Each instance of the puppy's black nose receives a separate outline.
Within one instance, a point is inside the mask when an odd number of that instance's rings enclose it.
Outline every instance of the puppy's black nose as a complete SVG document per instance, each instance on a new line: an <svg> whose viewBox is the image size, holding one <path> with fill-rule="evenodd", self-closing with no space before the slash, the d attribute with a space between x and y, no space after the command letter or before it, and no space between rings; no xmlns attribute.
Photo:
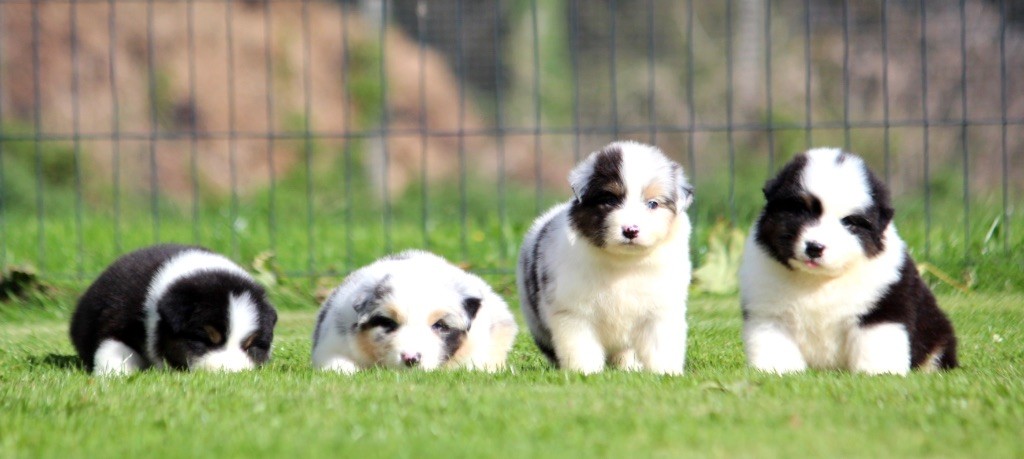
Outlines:
<svg viewBox="0 0 1024 459"><path fill-rule="evenodd" d="M421 353L401 353L401 358L406 367L412 367L416 366L420 363L421 357Z"/></svg>
<svg viewBox="0 0 1024 459"><path fill-rule="evenodd" d="M637 225L627 225L622 227L622 235L626 238L630 240L637 238L639 234L639 229Z"/></svg>
<svg viewBox="0 0 1024 459"><path fill-rule="evenodd" d="M809 257L813 259L820 258L825 250L825 246L819 243L812 241L806 243L805 250L805 254Z"/></svg>

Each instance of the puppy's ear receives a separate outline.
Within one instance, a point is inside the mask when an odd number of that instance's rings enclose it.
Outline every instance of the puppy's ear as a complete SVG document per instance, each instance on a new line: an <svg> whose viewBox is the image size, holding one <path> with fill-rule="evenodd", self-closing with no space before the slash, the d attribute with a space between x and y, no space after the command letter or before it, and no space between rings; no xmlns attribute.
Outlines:
<svg viewBox="0 0 1024 459"><path fill-rule="evenodd" d="M682 198L680 202L680 206L682 210L688 209L692 204L695 196L694 189L692 185L687 185L682 188Z"/></svg>
<svg viewBox="0 0 1024 459"><path fill-rule="evenodd" d="M572 170L568 176L570 187L573 193L575 203L579 203L581 199L587 191L587 187L590 181L594 166L594 155L592 154Z"/></svg>
<svg viewBox="0 0 1024 459"><path fill-rule="evenodd" d="M876 176L864 165L864 170L868 180L871 191L872 199L876 202L878 207L879 229L885 229L891 221L894 215L894 209L891 203L891 199L888 190L882 181Z"/></svg>
<svg viewBox="0 0 1024 459"><path fill-rule="evenodd" d="M690 207L694 198L694 188L686 179L683 169L680 165L673 163L672 166L674 180L679 189L679 198L677 201L678 210L683 211Z"/></svg>
<svg viewBox="0 0 1024 459"><path fill-rule="evenodd" d="M802 153L797 155L787 163L771 178L766 181L762 191L767 201L775 199L781 192L785 195L798 192L802 185L801 177L808 160L806 153Z"/></svg>
<svg viewBox="0 0 1024 459"><path fill-rule="evenodd" d="M777 186L778 181L775 177L770 179L768 179L762 189L762 192L766 200L771 200L771 197L777 192L778 184Z"/></svg>
<svg viewBox="0 0 1024 459"><path fill-rule="evenodd" d="M887 228L891 221L894 215L894 208L888 205L884 205L879 208L879 228L883 229Z"/></svg>
<svg viewBox="0 0 1024 459"><path fill-rule="evenodd" d="M176 301L180 298L172 298L164 297L157 306L157 311L162 328L176 335L185 329L189 318L192 314L192 308L188 301Z"/></svg>
<svg viewBox="0 0 1024 459"><path fill-rule="evenodd" d="M179 333L186 328L195 310L195 305L203 301L204 294L193 282L181 281L172 285L157 302L156 309L160 320L167 330L174 334Z"/></svg>
<svg viewBox="0 0 1024 459"><path fill-rule="evenodd" d="M278 321L278 315L275 309L267 303L267 308L265 309L265 313L262 317L269 323L271 330L275 327Z"/></svg>
<svg viewBox="0 0 1024 459"><path fill-rule="evenodd" d="M463 307L467 314L470 320L474 320L478 312L482 305L482 299L477 297L468 297L463 299Z"/></svg>
<svg viewBox="0 0 1024 459"><path fill-rule="evenodd" d="M390 284L390 275L387 275L371 287L365 288L356 301L353 307L358 315L363 316L368 314L378 308L380 304L386 297L390 296L393 290Z"/></svg>

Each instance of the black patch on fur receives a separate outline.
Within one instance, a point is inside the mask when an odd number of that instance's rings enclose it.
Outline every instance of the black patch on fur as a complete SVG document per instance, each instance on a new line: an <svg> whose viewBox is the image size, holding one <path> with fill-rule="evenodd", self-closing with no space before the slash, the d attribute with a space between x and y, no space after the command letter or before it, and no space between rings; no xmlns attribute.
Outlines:
<svg viewBox="0 0 1024 459"><path fill-rule="evenodd" d="M248 354L259 364L267 360L277 318L276 312L267 301L265 291L257 284L236 274L217 271L208 271L180 279L171 285L158 301L157 310L161 318L156 332L157 352L173 366L179 368L187 367L187 357L194 357L210 348L203 325L211 325L225 336L228 319L228 295L248 292L256 307L258 321L257 335ZM93 371L95 353L100 343L108 338L120 341L137 353L149 366L153 365L146 351L146 338L144 304L152 278L162 266L173 257L186 250L210 251L199 247L165 244L142 249L123 256L110 265L87 290L80 299L71 320L70 332L71 338L86 369Z"/></svg>
<svg viewBox="0 0 1024 459"><path fill-rule="evenodd" d="M803 226L820 218L822 211L822 203L803 189L800 179L807 162L806 155L801 154L785 165L778 175L767 182L763 190L767 203L758 220L756 240L772 257L788 268L792 269L787 262L795 257L794 246ZM872 204L858 213L846 216L842 222L849 232L857 237L867 257L873 258L885 250L884 233L891 221L894 213L888 191L882 182L865 166L864 170ZM837 163L844 163L853 154L844 152L835 159Z"/></svg>
<svg viewBox="0 0 1024 459"><path fill-rule="evenodd" d="M357 315L357 319L355 323L351 324L351 331L364 330L378 325L367 326L368 320L372 320L378 316L370 317L381 305L385 299L393 293L393 288L390 284L390 274L387 274L371 287L364 288L359 299L356 300L352 306ZM346 334L350 332L346 327L347 323L339 323L337 326L341 334Z"/></svg>
<svg viewBox="0 0 1024 459"><path fill-rule="evenodd" d="M950 369L959 366L957 354L957 342L952 324L937 304L935 297L920 277L909 254L906 254L898 280L892 284L871 311L860 317L860 327L867 327L887 323L903 324L909 335L912 367L917 368L926 363L929 357L937 352L941 354L938 367L942 369Z"/></svg>
<svg viewBox="0 0 1024 459"><path fill-rule="evenodd" d="M455 330L445 333L441 336L444 344L444 348L441 361L446 362L458 351L467 336L467 332L464 330Z"/></svg>
<svg viewBox="0 0 1024 459"><path fill-rule="evenodd" d="M463 300L463 307L467 314L470 324L472 323L482 305L482 301L481 298L473 297L468 297Z"/></svg>
<svg viewBox="0 0 1024 459"><path fill-rule="evenodd" d="M539 303L541 299L541 291L549 282L549 274L545 268L540 249L542 242L548 235L551 224L550 220L539 229L533 247L524 247L524 251L529 250L531 255L527 257L524 263L523 283L526 295L526 302L524 306L532 313L540 327L545 339L550 339L550 330L544 322L539 310ZM549 346L542 343L541 339L535 336L535 340L543 352L547 348L553 357L553 351ZM557 360L551 358L553 362Z"/></svg>
<svg viewBox="0 0 1024 459"><path fill-rule="evenodd" d="M382 328L387 333L395 331L400 325L393 319L384 315L378 315L374 315L365 320L358 323L357 328L361 331L365 331L374 328Z"/></svg>
<svg viewBox="0 0 1024 459"><path fill-rule="evenodd" d="M146 361L146 337L143 307L150 281L164 262L180 252L197 247L170 244L153 246L124 255L111 264L90 286L79 300L70 324L70 337L86 369L91 372L94 368L94 357L100 343L107 339L114 339L128 346Z"/></svg>
<svg viewBox="0 0 1024 459"><path fill-rule="evenodd" d="M180 279L171 285L157 304L159 318L156 350L172 368L187 369L189 361L209 352L224 349L226 340L216 344L211 342L203 326L211 326L225 337L230 335L229 324L230 298L248 292L256 309L257 323L253 345L246 351L255 364L261 364L267 362L273 335L273 328L277 320L276 312L266 301L265 291L256 283L235 273L222 271L210 271Z"/></svg>
<svg viewBox="0 0 1024 459"><path fill-rule="evenodd" d="M884 232L890 223L894 214L888 191L884 185L870 170L865 167L865 171L872 200L871 206L856 214L845 217L843 223L847 230L858 238L862 247L869 258L875 257L885 249ZM844 152L841 157L849 154Z"/></svg>
<svg viewBox="0 0 1024 459"><path fill-rule="evenodd" d="M321 327L326 317L328 308L322 307L317 316L316 326L314 330L312 347L315 348L319 340Z"/></svg>
<svg viewBox="0 0 1024 459"><path fill-rule="evenodd" d="M441 362L447 362L460 348L466 339L469 328L468 324L466 329L456 328L448 326L441 329L433 326L433 330L443 342L443 349L441 357ZM471 317L475 316L475 312Z"/></svg>
<svg viewBox="0 0 1024 459"><path fill-rule="evenodd" d="M557 356L553 347L545 343L543 343L535 337L534 340L536 344L540 350L544 355L556 368L560 366Z"/></svg>
<svg viewBox="0 0 1024 459"><path fill-rule="evenodd" d="M756 241L773 258L791 270L789 260L795 257L794 248L796 240L804 226L820 218L822 211L821 201L806 192L801 185L800 178L808 159L802 153L786 164L776 176L766 182L763 192L767 202L756 224Z"/></svg>
<svg viewBox="0 0 1024 459"><path fill-rule="evenodd" d="M605 245L604 237L607 232L607 217L609 213L620 206L625 199L626 189L621 176L622 158L622 151L616 145L605 149L598 153L594 160L594 165L583 194L578 196L572 203L569 210L569 218L571 226L594 246L601 247Z"/></svg>

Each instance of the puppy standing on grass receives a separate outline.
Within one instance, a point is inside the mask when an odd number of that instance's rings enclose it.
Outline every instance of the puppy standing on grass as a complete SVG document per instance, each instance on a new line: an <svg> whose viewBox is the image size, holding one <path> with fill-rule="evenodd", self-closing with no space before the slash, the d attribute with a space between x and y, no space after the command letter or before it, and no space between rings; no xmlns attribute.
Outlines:
<svg viewBox="0 0 1024 459"><path fill-rule="evenodd" d="M679 165L666 158L658 148L634 142L615 142L590 155L570 173L569 180L576 199L554 207L535 221L525 238L519 257L517 278L522 310L537 345L551 361L566 369L589 373L602 371L607 362L621 369L642 369L659 373L680 374L684 371L687 333L686 308L691 272L689 253L690 222L685 212L692 200L692 190Z"/></svg>
<svg viewBox="0 0 1024 459"><path fill-rule="evenodd" d="M71 321L70 336L87 369L97 374L129 373L150 367L163 367L165 363L176 369L198 369L236 371L250 368L268 361L277 314L267 300L265 291L246 271L226 258L202 248L177 245L157 245L124 255L109 266L81 297Z"/></svg>
<svg viewBox="0 0 1024 459"><path fill-rule="evenodd" d="M807 368L843 369L872 374L886 373L905 374L912 368L945 369L957 367L956 340L952 326L918 272L892 222L893 210L887 190L858 156L836 149L813 149L794 158L763 188L767 203L747 242L740 271L745 346L749 364L761 370L779 373L801 371Z"/></svg>
<svg viewBox="0 0 1024 459"><path fill-rule="evenodd" d="M377 261L352 273L331 294L321 307L313 337L312 359L313 367L347 373L378 365L390 368L417 368L431 370L441 367L463 367L495 371L503 367L517 331L517 327L507 305L483 280L452 265L439 256L420 251L406 251Z"/></svg>

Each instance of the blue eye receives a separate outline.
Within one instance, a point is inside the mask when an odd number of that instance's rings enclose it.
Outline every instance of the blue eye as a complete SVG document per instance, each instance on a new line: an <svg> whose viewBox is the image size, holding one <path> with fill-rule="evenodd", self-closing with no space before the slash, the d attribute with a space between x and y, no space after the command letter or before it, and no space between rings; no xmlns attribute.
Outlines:
<svg viewBox="0 0 1024 459"><path fill-rule="evenodd" d="M653 210L658 208L659 207L659 203L655 200L654 200L647 201L646 206L649 209Z"/></svg>
<svg viewBox="0 0 1024 459"><path fill-rule="evenodd" d="M434 323L432 327L435 331L439 333L446 333L451 331L452 329L448 324L443 321L438 321Z"/></svg>

